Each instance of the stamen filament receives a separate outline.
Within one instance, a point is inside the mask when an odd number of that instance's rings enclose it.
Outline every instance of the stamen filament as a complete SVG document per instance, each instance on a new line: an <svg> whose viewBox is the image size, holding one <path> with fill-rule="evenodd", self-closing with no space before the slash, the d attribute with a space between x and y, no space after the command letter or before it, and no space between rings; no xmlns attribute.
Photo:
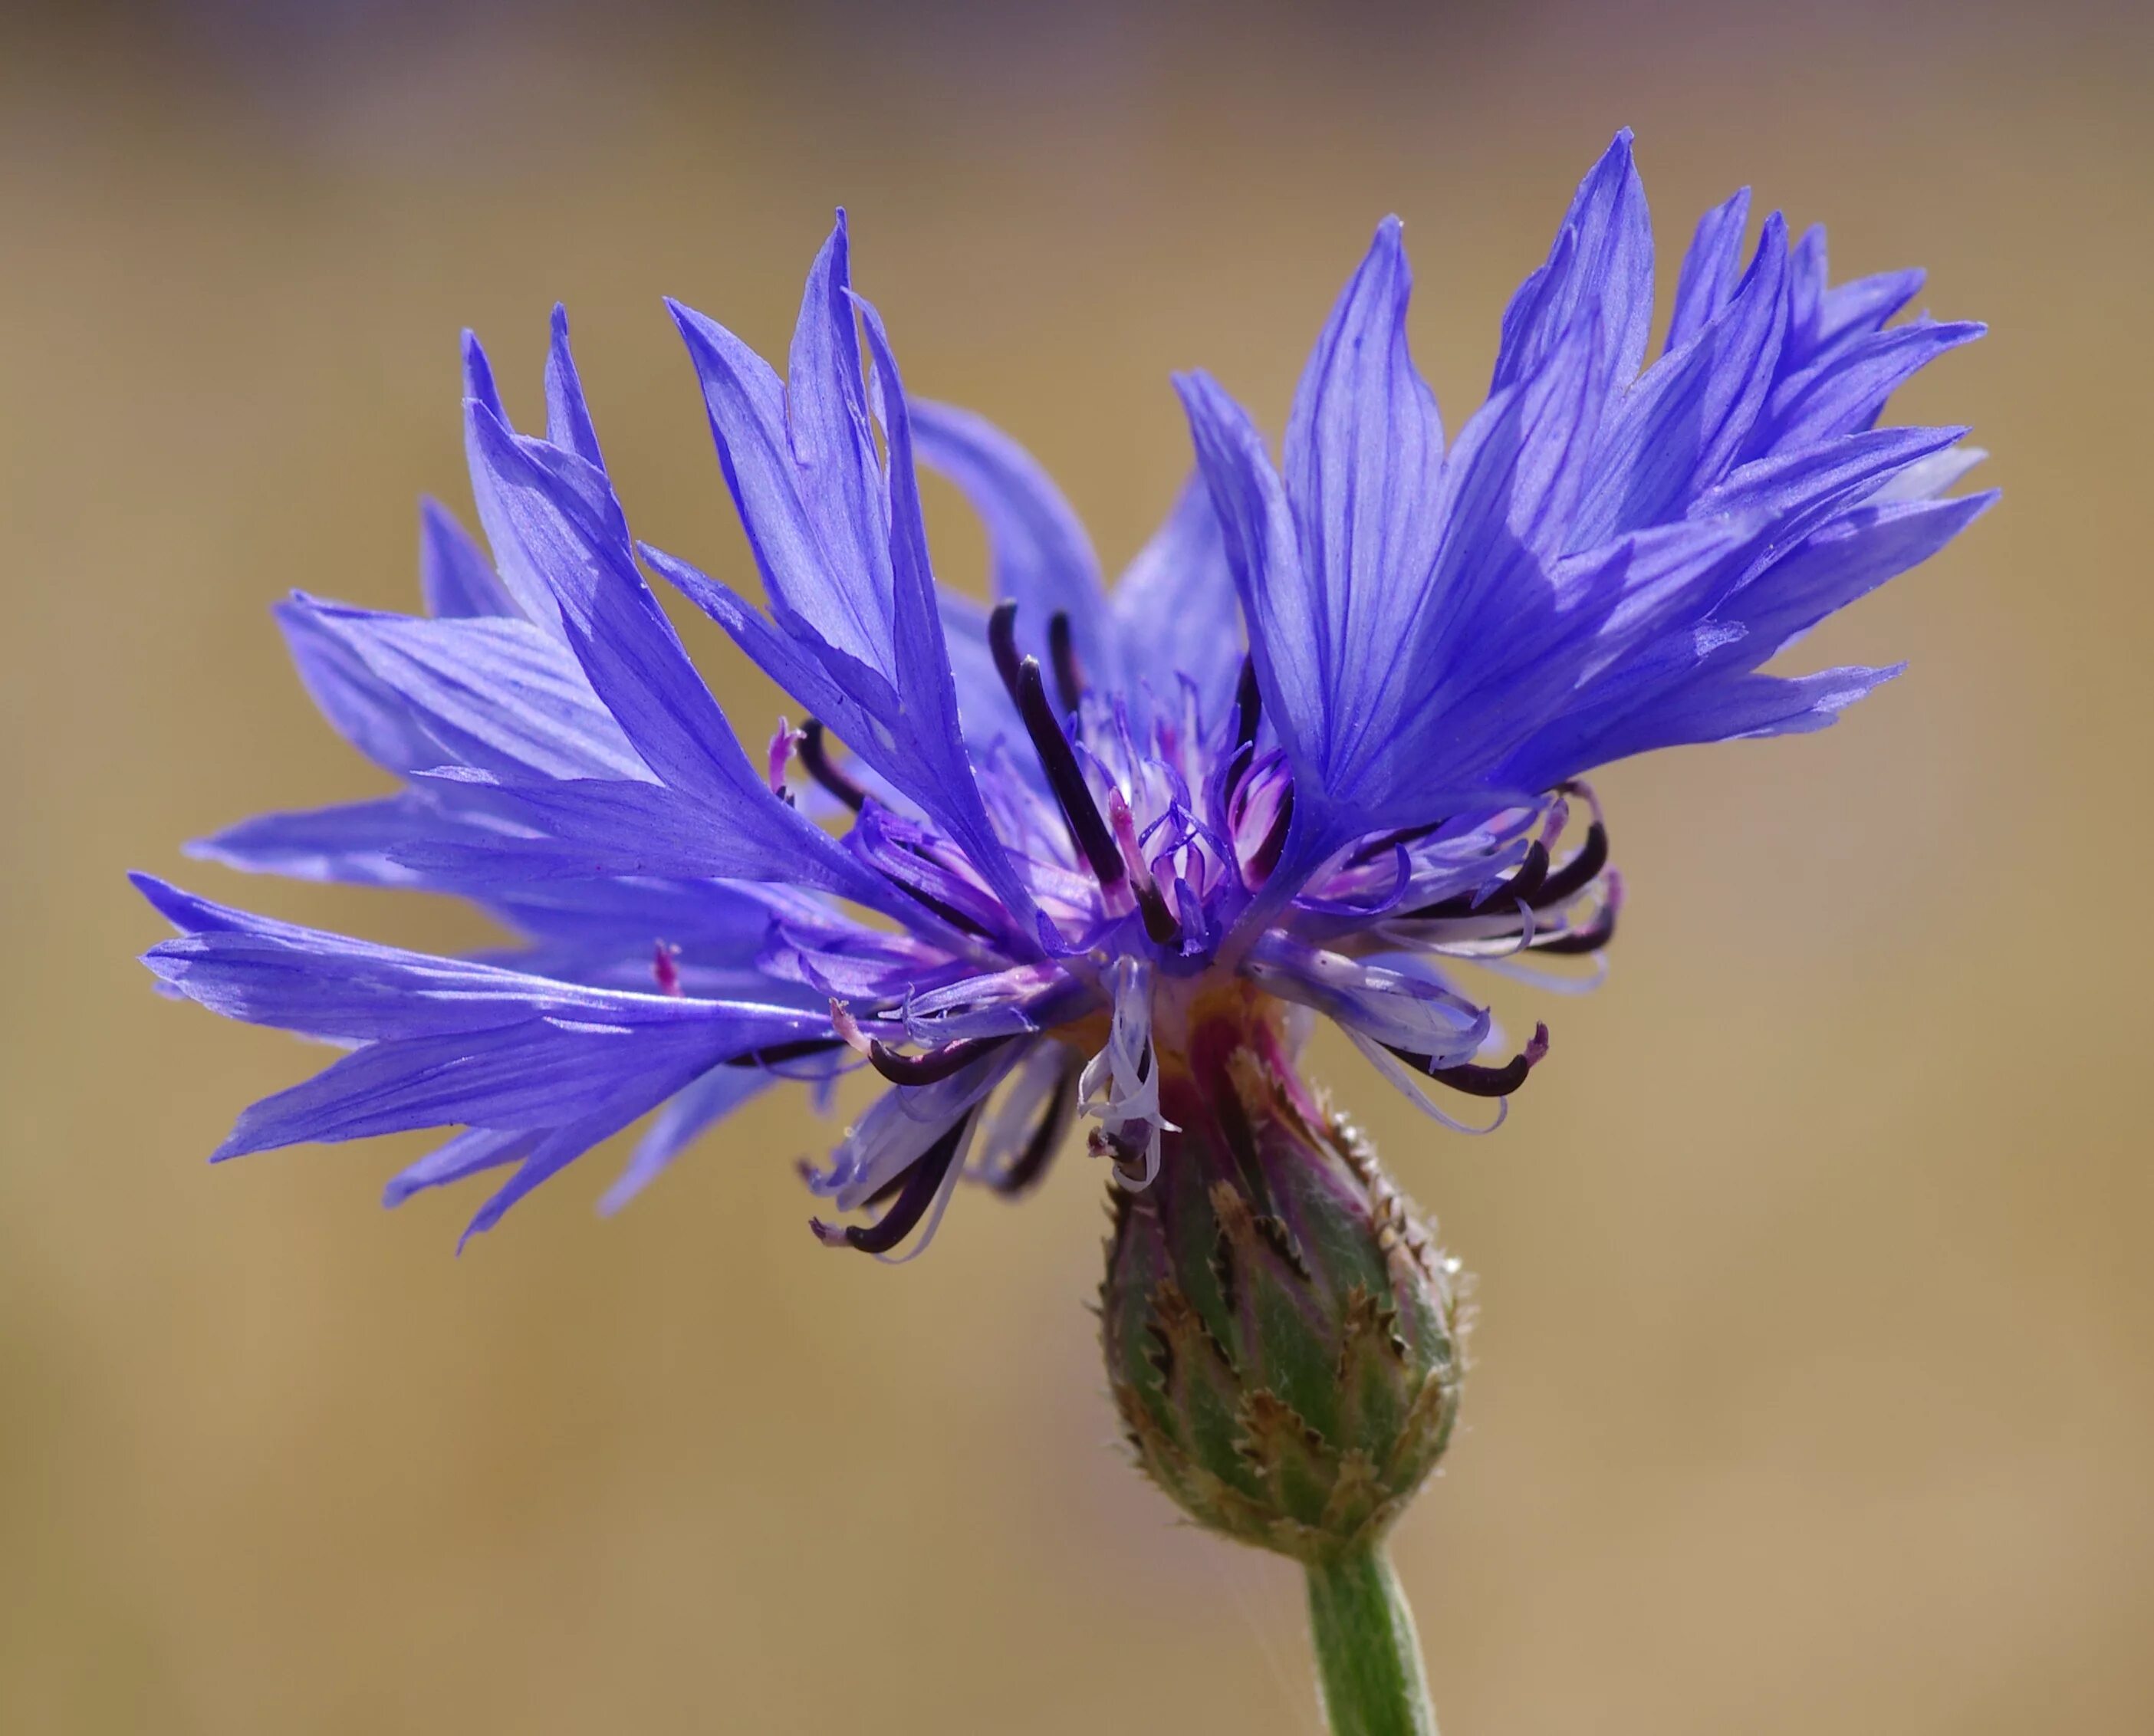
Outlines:
<svg viewBox="0 0 2154 1736"><path fill-rule="evenodd" d="M997 1192L1013 1197L1027 1191L1039 1181L1067 1134L1076 1111L1079 1070L1073 1065L1062 1073L1053 1095L1021 1152L993 1182Z"/></svg>
<svg viewBox="0 0 2154 1736"><path fill-rule="evenodd" d="M1181 922L1160 889L1146 860L1131 809L1118 789L1109 792L1109 818L1120 852L1128 868L1132 886L1148 937L1161 947L1178 947L1183 935Z"/></svg>
<svg viewBox="0 0 2154 1736"><path fill-rule="evenodd" d="M804 720L796 743L799 758L811 777L824 789L856 814L862 809L867 793L835 766L828 757L824 728L819 719L811 717Z"/></svg>
<svg viewBox="0 0 2154 1736"><path fill-rule="evenodd" d="M1261 712L1261 695L1253 656L1246 656L1238 683L1236 699L1236 742L1238 746L1253 746L1256 738Z"/></svg>
<svg viewBox="0 0 2154 1736"><path fill-rule="evenodd" d="M1616 926L1616 910L1613 902L1605 906L1588 928L1568 933L1559 933L1546 940L1536 941L1531 949L1540 953L1568 956L1588 953L1600 950L1611 940Z"/></svg>
<svg viewBox="0 0 2154 1736"><path fill-rule="evenodd" d="M766 1067L791 1060L824 1054L845 1045L836 1038L804 1038L768 1045L728 1059L723 1065L743 1067Z"/></svg>
<svg viewBox="0 0 2154 1736"><path fill-rule="evenodd" d="M846 1245L867 1253L884 1253L898 1244L921 1220L937 1195L975 1112L967 1111L903 1172L903 1182L896 1199L882 1217L869 1226L835 1226L811 1218L810 1228L828 1246Z"/></svg>
<svg viewBox="0 0 2154 1736"><path fill-rule="evenodd" d="M1021 658L1016 644L1014 624L1018 605L1014 600L1006 599L997 604L989 616L988 635L993 661L1005 688L1015 697Z"/></svg>
<svg viewBox="0 0 2154 1736"><path fill-rule="evenodd" d="M1547 879L1550 858L1545 845L1537 840L1531 844L1525 856L1511 876L1470 907L1473 914L1483 914L1521 900L1529 905Z"/></svg>
<svg viewBox="0 0 2154 1736"><path fill-rule="evenodd" d="M1012 1039L1007 1036L960 1039L917 1055L905 1054L875 1038L868 1041L868 1058L877 1072L894 1084L911 1086L931 1085L951 1076L966 1066Z"/></svg>
<svg viewBox="0 0 2154 1736"><path fill-rule="evenodd" d="M1283 793L1268 831L1247 865L1252 883L1259 886L1268 880L1281 858L1293 814L1294 794L1293 786L1289 784Z"/></svg>
<svg viewBox="0 0 2154 1736"><path fill-rule="evenodd" d="M1537 909L1563 902L1586 888L1606 865L1610 853L1609 837L1605 825L1596 819L1592 823L1578 851L1551 873L1530 901Z"/></svg>
<svg viewBox="0 0 2154 1736"><path fill-rule="evenodd" d="M1467 1095L1493 1098L1506 1098L1521 1087L1534 1066L1547 1054L1550 1044L1546 1024L1538 1023L1533 1037L1523 1050L1501 1066L1468 1063L1444 1066L1430 1065L1426 1059L1392 1048L1392 1053L1434 1080Z"/></svg>
<svg viewBox="0 0 2154 1736"><path fill-rule="evenodd" d="M1078 850L1104 888L1111 888L1124 881L1127 870L1087 785L1072 748L1049 702L1038 659L1028 656L1023 659L1011 691Z"/></svg>
<svg viewBox="0 0 2154 1736"><path fill-rule="evenodd" d="M1522 899L1536 909L1544 903L1549 859L1545 847L1536 840L1511 875L1478 899L1472 892L1456 894L1406 913L1407 920L1431 920L1498 913Z"/></svg>
<svg viewBox="0 0 2154 1736"><path fill-rule="evenodd" d="M1235 745L1229 755L1222 789L1222 804L1230 809L1242 780L1254 761L1254 747L1261 712L1261 697L1253 656L1246 654L1238 684L1235 704Z"/></svg>
<svg viewBox="0 0 2154 1736"><path fill-rule="evenodd" d="M1082 669L1075 653L1069 617L1066 611L1057 610L1051 615L1049 625L1050 660L1056 683L1057 695L1066 714L1078 712L1085 687Z"/></svg>

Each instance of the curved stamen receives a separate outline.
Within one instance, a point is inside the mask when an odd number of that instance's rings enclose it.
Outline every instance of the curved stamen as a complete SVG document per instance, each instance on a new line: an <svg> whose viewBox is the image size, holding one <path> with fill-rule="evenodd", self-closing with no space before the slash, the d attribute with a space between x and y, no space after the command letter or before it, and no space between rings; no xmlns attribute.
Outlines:
<svg viewBox="0 0 2154 1736"><path fill-rule="evenodd" d="M1238 746L1253 746L1256 739L1261 713L1261 696L1253 655L1246 655L1238 680L1235 701L1236 719L1235 741Z"/></svg>
<svg viewBox="0 0 2154 1736"><path fill-rule="evenodd" d="M1432 835L1449 823L1449 815L1419 825L1381 834L1360 846L1350 859L1350 865L1360 866L1401 846L1411 844Z"/></svg>
<svg viewBox="0 0 2154 1736"><path fill-rule="evenodd" d="M1147 936L1156 944L1169 948L1178 947L1183 937L1180 920L1169 907L1156 883L1148 880L1137 891L1137 903Z"/></svg>
<svg viewBox="0 0 2154 1736"><path fill-rule="evenodd" d="M831 1246L845 1245L870 1253L884 1253L899 1243L923 1218L937 1195L977 1110L966 1112L905 1171L896 1199L881 1218L869 1226L835 1226L811 1217L809 1226L819 1239Z"/></svg>
<svg viewBox="0 0 2154 1736"><path fill-rule="evenodd" d="M1281 796L1269 828L1246 866L1251 884L1259 886L1268 880L1281 858L1293 813L1294 796L1294 787L1289 784Z"/></svg>
<svg viewBox="0 0 2154 1736"><path fill-rule="evenodd" d="M1104 888L1116 886L1126 876L1126 868L1089 789L1069 741L1048 700L1038 659L1028 656L1021 661L1011 691L1077 848Z"/></svg>
<svg viewBox="0 0 2154 1736"><path fill-rule="evenodd" d="M824 731L820 721L812 717L804 720L796 743L798 755L805 769L820 787L856 814L861 809L866 799L866 792L832 763L828 755Z"/></svg>
<svg viewBox="0 0 2154 1736"><path fill-rule="evenodd" d="M894 1084L910 1086L930 1085L948 1078L968 1065L1012 1039L1008 1036L959 1039L917 1055L905 1054L877 1039L870 1039L867 1047L868 1059L878 1073Z"/></svg>
<svg viewBox="0 0 2154 1736"><path fill-rule="evenodd" d="M1039 1180L1065 1137L1075 1116L1079 1070L1074 1066L1064 1070L1044 1112L1019 1154L992 1183L997 1192L1013 1197L1029 1190Z"/></svg>
<svg viewBox="0 0 2154 1736"><path fill-rule="evenodd" d="M1578 851L1550 874L1530 900L1536 909L1561 903L1584 890L1600 874L1610 858L1610 840L1605 825L1597 819L1592 823Z"/></svg>
<svg viewBox="0 0 2154 1736"><path fill-rule="evenodd" d="M845 1046L836 1038L806 1038L770 1044L728 1059L723 1065L739 1067L763 1067L823 1054Z"/></svg>
<svg viewBox="0 0 2154 1736"><path fill-rule="evenodd" d="M1471 891L1456 894L1406 913L1406 920L1442 919L1500 912L1520 897L1530 902L1544 890L1549 862L1546 848L1536 840L1512 874L1478 899Z"/></svg>
<svg viewBox="0 0 2154 1736"><path fill-rule="evenodd" d="M1085 687L1082 669L1075 653L1069 617L1066 611L1057 610L1050 617L1049 625L1049 650L1058 697L1065 713L1077 713Z"/></svg>
<svg viewBox="0 0 2154 1736"><path fill-rule="evenodd" d="M958 931L984 940L992 940L993 937L986 927L947 902L886 872L884 877L937 917Z"/></svg>
<svg viewBox="0 0 2154 1736"><path fill-rule="evenodd" d="M1586 928L1567 933L1557 933L1544 940L1536 940L1532 946L1532 951L1551 955L1575 955L1597 952L1610 942L1616 927L1617 908L1612 899Z"/></svg>
<svg viewBox="0 0 2154 1736"><path fill-rule="evenodd" d="M1006 689L1015 698L1021 658L1016 644L1014 624L1018 605L1013 599L1005 599L997 604L990 614L988 629L988 643L995 667Z"/></svg>
<svg viewBox="0 0 2154 1736"><path fill-rule="evenodd" d="M1534 1035L1524 1049L1500 1067L1469 1063L1443 1066L1430 1065L1426 1059L1392 1049L1391 1053L1437 1081L1467 1095L1493 1098L1508 1097L1521 1087L1534 1066L1546 1055L1550 1044L1546 1024L1537 1024Z"/></svg>
<svg viewBox="0 0 2154 1736"><path fill-rule="evenodd" d="M1470 907L1473 914L1482 914L1498 908L1508 906L1513 901L1525 901L1529 906L1548 876L1549 855L1544 845L1537 840L1532 843L1519 867L1510 877Z"/></svg>
<svg viewBox="0 0 2154 1736"><path fill-rule="evenodd" d="M1115 839L1127 867L1146 933L1154 942L1163 947L1177 947L1182 937L1182 927L1153 876L1136 826L1134 814L1118 788L1109 791L1109 816Z"/></svg>
<svg viewBox="0 0 2154 1736"><path fill-rule="evenodd" d="M1222 806L1230 809L1241 782L1254 762L1254 747L1261 712L1261 697L1253 655L1245 655L1235 697L1235 744L1228 757L1228 767L1222 787Z"/></svg>

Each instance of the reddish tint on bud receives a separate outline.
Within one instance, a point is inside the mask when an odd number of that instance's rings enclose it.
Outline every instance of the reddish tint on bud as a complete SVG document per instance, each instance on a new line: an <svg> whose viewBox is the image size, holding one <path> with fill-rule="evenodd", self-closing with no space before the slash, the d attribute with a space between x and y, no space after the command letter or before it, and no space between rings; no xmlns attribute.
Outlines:
<svg viewBox="0 0 2154 1736"><path fill-rule="evenodd" d="M1365 1546L1383 1534L1439 1460L1455 1418L1462 1360L1457 1269L1383 1172L1365 1140L1301 1083L1285 1008L1243 983L1199 990L1177 1029L1155 1029L1166 1136L1158 1177L1144 1192L1116 1191L1102 1304L1103 1340L1110 1383L1131 1443L1146 1473L1200 1524L1310 1562Z"/></svg>

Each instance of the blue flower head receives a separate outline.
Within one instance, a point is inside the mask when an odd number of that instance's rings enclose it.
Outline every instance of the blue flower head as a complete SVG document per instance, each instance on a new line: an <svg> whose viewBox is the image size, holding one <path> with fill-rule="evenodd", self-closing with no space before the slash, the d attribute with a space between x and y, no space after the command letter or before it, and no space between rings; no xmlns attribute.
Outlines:
<svg viewBox="0 0 2154 1736"><path fill-rule="evenodd" d="M767 1085L870 1067L891 1085L808 1179L832 1215L820 1238L882 1255L925 1243L962 1177L1013 1193L1029 1187L1080 1113L1125 1188L1145 1189L1162 1162L1160 1080L1210 994L1253 995L1327 1015L1428 1111L1513 1092L1548 1049L1545 1027L1508 1058L1464 971L1536 974L1539 958L1600 953L1622 897L1589 770L1650 748L1820 728L1896 669L1768 675L1761 666L1822 619L1941 549L1989 503L1943 493L1978 458L1956 429L1880 426L1892 389L1979 326L1893 318L1921 285L1912 271L1829 285L1821 229L1792 244L1775 213L1744 260L1747 192L1707 213L1682 264L1670 331L1648 365L1653 242L1626 133L1582 182L1546 258L1509 302L1488 399L1450 442L1406 346L1410 276L1396 220L1382 223L1308 360L1277 463L1249 416L1207 375L1181 378L1197 472L1156 534L1110 590L1071 509L1023 449L974 416L908 398L876 310L853 291L843 217L813 264L784 378L726 329L675 305L768 605L630 538L556 313L542 437L512 426L477 344L467 342L465 417L472 485L492 558L431 503L421 525L422 617L378 613L297 595L278 611L303 680L335 728L401 784L385 799L244 822L197 847L235 867L464 894L523 937L502 957L427 957L250 916L143 876L142 890L181 932L146 958L164 983L224 1014L325 1039L346 1051L319 1075L247 1110L217 1156L436 1126L464 1130L390 1182L389 1201L484 1171L506 1171L472 1232L616 1130L657 1112L607 1204L632 1196L711 1124ZM809 714L752 759L689 660L642 569L647 567L717 620ZM996 603L986 610L936 585L916 490L922 464L955 481L987 524Z"/></svg>

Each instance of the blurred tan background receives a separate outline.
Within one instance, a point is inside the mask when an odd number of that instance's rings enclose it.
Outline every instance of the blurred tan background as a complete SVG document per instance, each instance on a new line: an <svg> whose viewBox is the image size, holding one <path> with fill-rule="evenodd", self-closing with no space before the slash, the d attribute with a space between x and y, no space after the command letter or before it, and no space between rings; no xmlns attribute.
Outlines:
<svg viewBox="0 0 2154 1736"><path fill-rule="evenodd" d="M1631 909L1605 992L1550 1008L1557 1049L1495 1140L1432 1136L1343 1048L1319 1059L1482 1283L1467 1428L1398 1542L1449 1733L2138 1733L2154 1726L2154 1391L2146 1070L2147 791L2150 34L2125 8L1590 7L1314 14L1076 8L1036 26L975 8L819 5L748 23L702 13L218 3L13 18L0 41L0 1728L10 1732L1314 1732L1295 1575L1184 1530L1116 1457L1092 1337L1102 1177L1073 1154L1026 1209L967 1194L927 1259L896 1272L816 1248L789 1160L833 1136L791 1101L746 1113L618 1221L591 1212L618 1153L585 1162L453 1259L475 1192L379 1211L379 1186L423 1139L202 1163L239 1107L315 1065L301 1046L158 1000L131 957L163 932L120 878L132 865L282 914L416 945L474 944L475 920L422 901L248 881L181 858L179 842L254 811L360 795L380 783L309 711L266 612L288 586L410 608L417 494L464 507L454 340L477 326L519 413L534 418L546 310L567 300L602 437L640 533L738 578L747 568L661 293L782 351L805 266L840 198L912 386L993 415L1048 462L1118 563L1166 505L1187 459L1167 370L1207 365L1277 426L1306 345L1378 216L1403 213L1420 278L1416 349L1457 428L1486 380L1500 308L1615 126L1633 124L1661 237L1663 303L1695 214L1738 182L1830 232L1839 274L1927 263L1931 309L1994 325L1903 396L1905 420L1972 421L2008 500L1957 549L1821 634L1815 662L1911 657L1913 670L1822 738L1673 754L1605 779ZM744 733L761 741L778 702L702 623L691 641ZM977 535L938 497L942 566L977 585Z"/></svg>

